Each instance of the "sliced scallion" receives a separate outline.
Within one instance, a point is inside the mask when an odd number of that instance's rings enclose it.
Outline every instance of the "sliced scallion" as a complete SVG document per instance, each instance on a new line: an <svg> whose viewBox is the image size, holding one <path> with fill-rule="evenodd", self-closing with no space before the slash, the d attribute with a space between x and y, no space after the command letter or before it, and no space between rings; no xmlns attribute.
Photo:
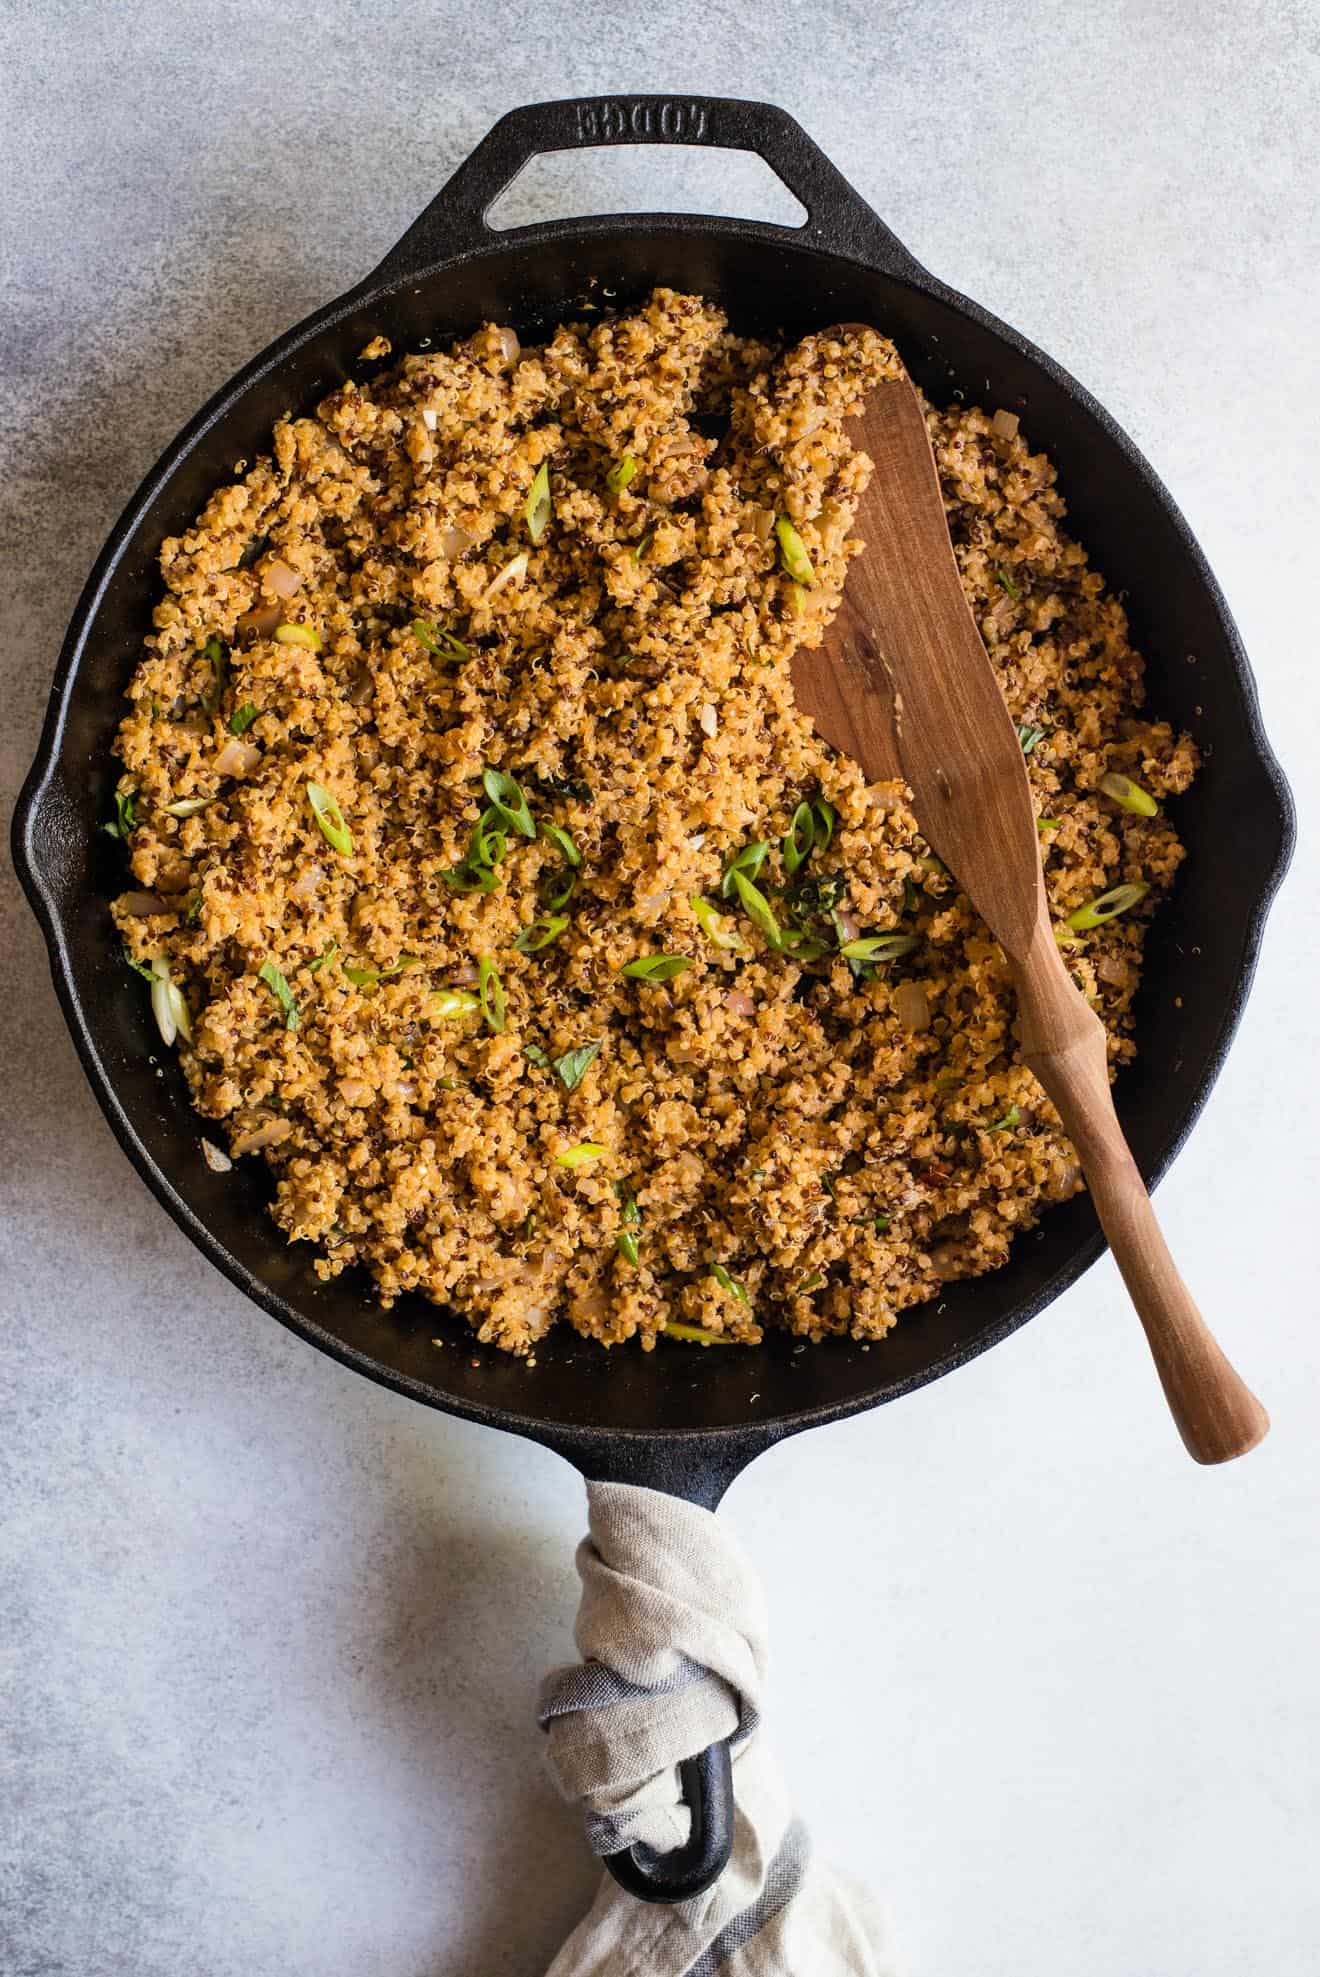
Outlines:
<svg viewBox="0 0 1320 1977"><path fill-rule="evenodd" d="M542 895L543 902L551 912L560 910L567 904L576 889L579 875L577 871L570 868L559 875L558 881L547 886Z"/></svg>
<svg viewBox="0 0 1320 1977"><path fill-rule="evenodd" d="M375 986L382 981L398 975L419 964L418 958L407 954L399 956L395 963L383 968L369 967L362 968L345 966L343 972L347 980L356 987Z"/></svg>
<svg viewBox="0 0 1320 1977"><path fill-rule="evenodd" d="M521 931L513 943L516 950L527 955L535 954L551 945L570 924L567 915L556 914L537 918Z"/></svg>
<svg viewBox="0 0 1320 1977"><path fill-rule="evenodd" d="M1005 569L1001 568L996 569L996 580L1010 597L1016 601L1020 600L1022 593L1019 587Z"/></svg>
<svg viewBox="0 0 1320 1977"><path fill-rule="evenodd" d="M807 860L815 843L816 827L814 811L810 803L804 802L799 804L793 814L788 832L781 839L781 850L786 873L793 877Z"/></svg>
<svg viewBox="0 0 1320 1977"><path fill-rule="evenodd" d="M983 1129L988 1133L994 1133L1010 1131L1020 1123L1021 1116L1019 1107L1015 1103L1010 1105L1008 1109L1002 1117L993 1124Z"/></svg>
<svg viewBox="0 0 1320 1977"><path fill-rule="evenodd" d="M641 956L622 966L618 971L621 975L654 985L670 981L693 965L690 957L676 954L664 953L657 955Z"/></svg>
<svg viewBox="0 0 1320 1977"><path fill-rule="evenodd" d="M429 998L430 1011L438 1020L455 1020L463 1016L477 1012L481 1006L478 995L470 990L450 987L434 991Z"/></svg>
<svg viewBox="0 0 1320 1977"><path fill-rule="evenodd" d="M802 538L793 524L786 516L779 516L774 524L782 566L794 581L807 587L813 586L817 582L813 566Z"/></svg>
<svg viewBox="0 0 1320 1977"><path fill-rule="evenodd" d="M1036 818L1036 828L1039 834L1043 836L1056 830L1061 827L1061 819L1043 816Z"/></svg>
<svg viewBox="0 0 1320 1977"><path fill-rule="evenodd" d="M338 951L338 940L333 938L326 948L315 960L308 964L309 972L314 973L318 972L334 959Z"/></svg>
<svg viewBox="0 0 1320 1977"><path fill-rule="evenodd" d="M1154 797L1138 783L1118 772L1109 772L1100 780L1099 788L1126 811L1136 815L1151 817L1157 815L1159 807Z"/></svg>
<svg viewBox="0 0 1320 1977"><path fill-rule="evenodd" d="M603 1144L586 1141L569 1147L555 1156L556 1164L569 1169L573 1169L596 1160L604 1156L608 1150Z"/></svg>
<svg viewBox="0 0 1320 1977"><path fill-rule="evenodd" d="M506 1001L504 989L497 969L491 956L482 956L479 960L478 1001L483 1019L490 1030L498 1034L505 1030Z"/></svg>
<svg viewBox="0 0 1320 1977"><path fill-rule="evenodd" d="M822 850L828 849L832 840L837 820L837 810L826 798L817 797L812 805L816 826L816 841Z"/></svg>
<svg viewBox="0 0 1320 1977"><path fill-rule="evenodd" d="M122 951L123 960L126 964L145 979L149 981L154 980L154 971L152 962L143 962L136 960L125 947Z"/></svg>
<svg viewBox="0 0 1320 1977"><path fill-rule="evenodd" d="M181 991L171 979L168 964L162 955L153 960L150 973L152 1010L162 1039L168 1048L180 1036L187 1042L193 1041L189 1010Z"/></svg>
<svg viewBox="0 0 1320 1977"><path fill-rule="evenodd" d="M1127 911L1139 902L1149 890L1149 885L1142 881L1120 885L1110 889L1067 916L1066 926L1076 931L1087 931L1103 926L1109 921Z"/></svg>
<svg viewBox="0 0 1320 1977"><path fill-rule="evenodd" d="M284 1013L286 1031L297 1030L299 1018L298 1006L285 976L273 962L267 961L258 971L259 977L270 989Z"/></svg>
<svg viewBox="0 0 1320 1977"><path fill-rule="evenodd" d="M756 841L742 848L725 866L720 885L721 896L727 899L733 897L735 892L735 874L742 873L748 880L755 880L761 869L769 850L769 841Z"/></svg>
<svg viewBox="0 0 1320 1977"><path fill-rule="evenodd" d="M229 731L236 736L245 733L258 716L258 709L251 703L246 703L232 714L228 723Z"/></svg>
<svg viewBox="0 0 1320 1977"><path fill-rule="evenodd" d="M740 869L733 873L734 884L740 901L748 916L770 944L777 948L781 942L781 931L773 911L763 893L745 877Z"/></svg>
<svg viewBox="0 0 1320 1977"><path fill-rule="evenodd" d="M797 1297L810 1294L815 1291L824 1287L827 1281L826 1276L821 1271L814 1271L804 1278L794 1289L790 1295Z"/></svg>
<svg viewBox="0 0 1320 1977"><path fill-rule="evenodd" d="M542 462L534 477L524 509L524 517L531 540L535 543L539 542L552 516L553 509L548 462Z"/></svg>
<svg viewBox="0 0 1320 1977"><path fill-rule="evenodd" d="M209 805L214 799L194 797L163 806L163 814L182 819L197 814Z"/></svg>
<svg viewBox="0 0 1320 1977"><path fill-rule="evenodd" d="M557 824L543 821L540 828L542 837L556 849L570 867L577 868L581 863L581 854L567 830Z"/></svg>
<svg viewBox="0 0 1320 1977"><path fill-rule="evenodd" d="M675 1320L664 1322L660 1329L664 1335L683 1341L709 1346L729 1345L735 1343L733 1339L687 1322Z"/></svg>
<svg viewBox="0 0 1320 1977"><path fill-rule="evenodd" d="M710 1273L720 1287L733 1295L750 1308L751 1300L743 1284L730 1273L725 1266L719 1263L713 1263L710 1267Z"/></svg>
<svg viewBox="0 0 1320 1977"><path fill-rule="evenodd" d="M919 944L918 935L884 934L858 938L842 944L839 951L844 959L871 964L882 963L894 960L913 952Z"/></svg>
<svg viewBox="0 0 1320 1977"><path fill-rule="evenodd" d="M114 820L102 826L106 834L126 842L136 826L136 793L131 790L116 790L114 798L116 816Z"/></svg>
<svg viewBox="0 0 1320 1977"><path fill-rule="evenodd" d="M344 820L339 804L329 791L317 782L307 781L306 792L318 826L326 840L341 855L352 855L353 840Z"/></svg>
<svg viewBox="0 0 1320 1977"><path fill-rule="evenodd" d="M211 667L211 680L201 698L202 709L209 715L213 715L217 710L225 688L227 676L227 664L223 648L219 639L213 638L206 642L202 649L202 655Z"/></svg>
<svg viewBox="0 0 1320 1977"><path fill-rule="evenodd" d="M287 645L300 647L315 651L321 649L322 641L320 634L311 627L305 625L285 622L278 625L274 633L274 639L278 642Z"/></svg>
<svg viewBox="0 0 1320 1977"><path fill-rule="evenodd" d="M413 621L411 626L412 632L431 654L448 662L466 663L472 656L470 647L445 630L419 617Z"/></svg>
<svg viewBox="0 0 1320 1977"><path fill-rule="evenodd" d="M515 778L503 771L487 766L483 771L482 782L491 806L507 826L529 839L535 839L536 830L525 795Z"/></svg>
<svg viewBox="0 0 1320 1977"><path fill-rule="evenodd" d="M708 940L717 948L728 951L746 952L746 944L737 932L734 924L730 918L720 913L701 895L692 895L689 900L690 906Z"/></svg>
<svg viewBox="0 0 1320 1977"><path fill-rule="evenodd" d="M637 470L637 462L633 456L625 453L606 474L606 486L611 493L618 494L627 488L635 477Z"/></svg>
<svg viewBox="0 0 1320 1977"><path fill-rule="evenodd" d="M1029 756L1045 737L1047 731L1042 727L1032 724L1019 724L1016 728L1017 737L1024 756Z"/></svg>

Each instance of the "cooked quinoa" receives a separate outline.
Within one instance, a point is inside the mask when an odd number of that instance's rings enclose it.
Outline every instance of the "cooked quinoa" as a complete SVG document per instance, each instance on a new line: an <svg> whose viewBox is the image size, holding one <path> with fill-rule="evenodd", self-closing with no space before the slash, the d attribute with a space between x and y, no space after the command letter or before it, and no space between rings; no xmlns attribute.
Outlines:
<svg viewBox="0 0 1320 1977"><path fill-rule="evenodd" d="M119 814L136 888L112 907L130 959L156 977L153 998L213 1141L263 1157L273 1177L272 1215L288 1240L312 1243L323 1278L358 1266L384 1305L412 1292L460 1313L480 1339L523 1355L557 1322L604 1343L672 1336L752 1342L774 1324L806 1337L877 1338L945 1282L1002 1265L1015 1235L1081 1186L1074 1150L1016 1050L1011 982L1000 950L919 835L901 785L868 786L859 767L821 743L792 700L790 655L825 635L858 541L850 531L871 467L842 431L867 389L902 370L892 343L872 331L812 335L787 350L737 336L705 300L660 290L632 315L567 324L541 349L491 324L455 348L413 355L352 383L274 429L272 452L213 495L190 531L162 545L164 588L119 734ZM1186 788L1197 766L1192 741L1142 714L1142 669L1120 604L1066 533L1052 465L1001 411L927 409L964 585L1025 745L1051 903L1076 978L1105 1021L1113 1065L1127 1059L1144 932L1183 855L1157 800ZM1149 888L1123 916L1076 934L1066 918L1119 883ZM1138 785L1135 811L1099 788L1118 774ZM891 951L839 951L883 934Z"/></svg>

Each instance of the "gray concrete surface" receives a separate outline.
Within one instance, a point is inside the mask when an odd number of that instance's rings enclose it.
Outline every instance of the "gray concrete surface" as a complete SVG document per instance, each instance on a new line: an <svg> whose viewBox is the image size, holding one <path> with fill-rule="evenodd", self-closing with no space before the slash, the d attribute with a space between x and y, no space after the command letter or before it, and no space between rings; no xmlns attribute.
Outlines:
<svg viewBox="0 0 1320 1977"><path fill-rule="evenodd" d="M197 404L270 337L370 267L499 112L522 101L607 87L769 96L796 112L923 261L1039 339L1110 404L1163 471L1200 534L1254 651L1265 709L1314 830L1320 746L1314 594L1320 20L1307 4L916 4L504 5L9 0L0 10L0 664L0 773L7 809L30 755L60 634L90 562L135 481ZM568 1650L581 1505L573 1476L548 1455L424 1413L316 1357L219 1280L157 1209L110 1141L57 1015L35 922L0 874L0 1972L19 1977L533 1977L589 1896L594 1871L541 1773L531 1705L540 1670ZM1305 835L1234 1058L1160 1203L1211 1315L1274 1411L1273 1438L1244 1466L1195 1473L1174 1445L1113 1270L1106 1262L1037 1324L954 1380L764 1460L726 1506L767 1574L776 1633L775 1729L822 1848L887 1891L915 1969L944 1977L1313 1977L1320 1934L1317 1203L1317 852ZM620 201L740 209L766 197L752 168L656 153L562 160L518 190L513 216Z"/></svg>

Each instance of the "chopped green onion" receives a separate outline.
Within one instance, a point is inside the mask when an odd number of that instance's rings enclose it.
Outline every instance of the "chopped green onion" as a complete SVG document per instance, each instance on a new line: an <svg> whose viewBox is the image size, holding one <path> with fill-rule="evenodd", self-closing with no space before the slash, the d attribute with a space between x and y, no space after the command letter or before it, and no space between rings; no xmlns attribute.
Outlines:
<svg viewBox="0 0 1320 1977"><path fill-rule="evenodd" d="M136 961L126 947L122 952L124 962L132 969L148 981L154 980L154 971L152 963Z"/></svg>
<svg viewBox="0 0 1320 1977"><path fill-rule="evenodd" d="M286 1030L293 1031L298 1028L299 1014L296 1001L284 975L274 963L267 961L258 971L259 977L270 989L284 1012Z"/></svg>
<svg viewBox="0 0 1320 1977"><path fill-rule="evenodd" d="M440 876L450 888L461 894L469 894L477 892L494 893L499 881L494 870L465 861L454 866L443 869Z"/></svg>
<svg viewBox="0 0 1320 1977"><path fill-rule="evenodd" d="M640 566L643 557L651 545L655 534L655 527L646 530L633 549L632 558L634 564Z"/></svg>
<svg viewBox="0 0 1320 1977"><path fill-rule="evenodd" d="M203 903L203 896L200 889L192 896L185 913L185 925L194 925L199 921Z"/></svg>
<svg viewBox="0 0 1320 1977"><path fill-rule="evenodd" d="M1022 592L1009 574L1002 568L997 568L996 573L996 579L1008 595L1016 601L1021 599Z"/></svg>
<svg viewBox="0 0 1320 1977"><path fill-rule="evenodd" d="M738 870L733 873L734 882L741 904L753 923L773 946L779 947L782 936L777 920L765 896Z"/></svg>
<svg viewBox="0 0 1320 1977"><path fill-rule="evenodd" d="M553 511L548 462L542 462L534 477L524 509L524 517L532 543L538 543L550 521Z"/></svg>
<svg viewBox="0 0 1320 1977"><path fill-rule="evenodd" d="M398 975L419 964L419 958L405 954L400 956L395 963L385 968L358 968L345 966L343 972L347 980L357 987L373 986L386 979Z"/></svg>
<svg viewBox="0 0 1320 1977"><path fill-rule="evenodd" d="M1099 788L1125 810L1133 814L1150 817L1158 814L1158 803L1142 786L1129 778L1116 772L1109 772L1100 780Z"/></svg>
<svg viewBox="0 0 1320 1977"><path fill-rule="evenodd" d="M550 1067L559 1078L565 1089L570 1092L575 1091L600 1050L600 1041L596 1040L564 1053L553 1061Z"/></svg>
<svg viewBox="0 0 1320 1977"><path fill-rule="evenodd" d="M503 860L507 850L507 835L504 829L493 826L503 826L504 820L501 813L491 805L481 814L470 836L466 863L474 867L493 870Z"/></svg>
<svg viewBox="0 0 1320 1977"><path fill-rule="evenodd" d="M735 885L735 874L742 873L751 881L757 877L769 851L769 841L757 841L742 848L725 866L720 885L721 896L727 899L734 897Z"/></svg>
<svg viewBox="0 0 1320 1977"><path fill-rule="evenodd" d="M337 938L332 940L322 953L308 965L310 973L317 973L334 959L338 951L338 943Z"/></svg>
<svg viewBox="0 0 1320 1977"><path fill-rule="evenodd" d="M516 582L521 583L526 575L529 561L528 552L520 551L501 567L482 594L483 601L488 601L497 595L510 584Z"/></svg>
<svg viewBox="0 0 1320 1977"><path fill-rule="evenodd" d="M315 651L321 649L322 641L319 633L309 626L285 622L278 625L274 632L274 639L280 643L304 648Z"/></svg>
<svg viewBox="0 0 1320 1977"><path fill-rule="evenodd" d="M608 1150L603 1144L588 1141L575 1144L555 1156L556 1164L572 1169L595 1160L605 1155Z"/></svg>
<svg viewBox="0 0 1320 1977"><path fill-rule="evenodd" d="M807 588L801 583L794 581L790 581L787 592L790 611L796 616L801 616L805 609L807 593Z"/></svg>
<svg viewBox="0 0 1320 1977"><path fill-rule="evenodd" d="M995 1133L1003 1131L1010 1131L1020 1123L1021 1116L1019 1108L1014 1102L1008 1109L1001 1119L984 1129L988 1133Z"/></svg>
<svg viewBox="0 0 1320 1977"><path fill-rule="evenodd" d="M720 1263L713 1263L710 1268L710 1273L721 1287L750 1307L751 1300L743 1284L737 1279Z"/></svg>
<svg viewBox="0 0 1320 1977"><path fill-rule="evenodd" d="M866 963L881 963L897 959L914 951L920 945L918 935L886 934L859 938L842 944L839 951L844 959Z"/></svg>
<svg viewBox="0 0 1320 1977"><path fill-rule="evenodd" d="M568 869L560 877L560 882L546 890L542 896L543 902L553 913L566 905L576 889L579 874L574 870Z"/></svg>
<svg viewBox="0 0 1320 1977"><path fill-rule="evenodd" d="M689 900L689 904L704 933L714 946L722 950L744 952L747 948L728 917L721 914L701 895L692 895Z"/></svg>
<svg viewBox="0 0 1320 1977"><path fill-rule="evenodd" d="M659 1328L663 1334L683 1341L709 1346L727 1345L737 1342L731 1338L710 1331L702 1327L677 1320L671 1320L666 1322Z"/></svg>
<svg viewBox="0 0 1320 1977"><path fill-rule="evenodd" d="M223 648L219 639L213 638L206 642L202 649L202 654L211 666L212 676L210 684L202 695L201 704L207 715L215 715L227 681L227 664Z"/></svg>
<svg viewBox="0 0 1320 1977"><path fill-rule="evenodd" d="M830 951L830 942L808 928L796 925L790 925L782 929L779 942L780 950L790 958L803 964L820 958Z"/></svg>
<svg viewBox="0 0 1320 1977"><path fill-rule="evenodd" d="M536 831L525 795L515 778L503 771L488 767L483 770L482 780L484 789L492 807L509 828L529 839L535 839Z"/></svg>
<svg viewBox="0 0 1320 1977"><path fill-rule="evenodd" d="M478 1001L484 1022L493 1033L502 1033L505 1028L506 999L502 983L494 962L490 956L481 956L479 962Z"/></svg>
<svg viewBox="0 0 1320 1977"><path fill-rule="evenodd" d="M151 1004L160 1034L166 1046L171 1046L179 1035L187 1042L192 1042L192 1030L187 1004L181 992L171 979L167 962L163 956L157 956L151 964Z"/></svg>
<svg viewBox="0 0 1320 1977"><path fill-rule="evenodd" d="M637 463L633 456L625 454L606 474L606 486L611 493L620 493L628 487L634 478L637 471Z"/></svg>
<svg viewBox="0 0 1320 1977"><path fill-rule="evenodd" d="M1036 828L1039 834L1044 835L1061 828L1061 819L1041 816L1036 819Z"/></svg>
<svg viewBox="0 0 1320 1977"><path fill-rule="evenodd" d="M1040 726L1029 724L1021 724L1016 727L1017 736L1024 756L1029 756L1045 736L1047 731Z"/></svg>
<svg viewBox="0 0 1320 1977"><path fill-rule="evenodd" d="M548 822L541 822L541 835L558 851L568 865L575 868L581 865L581 854L567 830L556 824Z"/></svg>
<svg viewBox="0 0 1320 1977"><path fill-rule="evenodd" d="M1066 926L1077 931L1087 931L1104 925L1110 920L1127 911L1141 900L1150 889L1148 884L1139 882L1120 885L1105 892L1067 916Z"/></svg>
<svg viewBox="0 0 1320 1977"><path fill-rule="evenodd" d="M415 636L432 655L445 660L460 663L468 661L472 656L470 647L445 630L419 617L413 621L411 628Z"/></svg>
<svg viewBox="0 0 1320 1977"><path fill-rule="evenodd" d="M816 829L816 840L822 850L828 849L832 840L837 820L837 811L829 801L819 796L812 804Z"/></svg>
<svg viewBox="0 0 1320 1977"><path fill-rule="evenodd" d="M825 1286L827 1279L824 1273L815 1270L807 1276L796 1286L791 1295L796 1297L809 1294Z"/></svg>
<svg viewBox="0 0 1320 1977"><path fill-rule="evenodd" d="M480 1010L480 1000L476 993L469 990L450 987L434 991L429 998L430 1011L439 1020L453 1020Z"/></svg>
<svg viewBox="0 0 1320 1977"><path fill-rule="evenodd" d="M197 814L209 805L214 799L196 797L181 800L163 807L163 814L182 819Z"/></svg>
<svg viewBox="0 0 1320 1977"><path fill-rule="evenodd" d="M527 955L537 953L552 944L570 924L566 915L550 915L535 919L518 935L513 944L516 950Z"/></svg>
<svg viewBox="0 0 1320 1977"><path fill-rule="evenodd" d="M258 716L258 711L252 703L246 703L230 717L228 724L229 731L236 736L245 733Z"/></svg>
<svg viewBox="0 0 1320 1977"><path fill-rule="evenodd" d="M874 1225L877 1233L884 1233L890 1228L891 1218L887 1212L880 1212L874 1216Z"/></svg>
<svg viewBox="0 0 1320 1977"><path fill-rule="evenodd" d="M623 965L618 971L621 975L650 984L659 984L671 980L693 965L691 958L681 955L665 953L660 955L643 956Z"/></svg>
<svg viewBox="0 0 1320 1977"><path fill-rule="evenodd" d="M306 785L307 795L321 833L334 849L342 855L352 855L353 842L337 800L319 783L308 781Z"/></svg>
<svg viewBox="0 0 1320 1977"><path fill-rule="evenodd" d="M793 877L809 856L815 842L816 825L814 811L808 802L798 804L791 820L789 830L781 840L781 850L786 873Z"/></svg>
<svg viewBox="0 0 1320 1977"><path fill-rule="evenodd" d="M782 565L788 575L797 583L811 588L816 581L814 569L802 538L790 520L784 516L779 516L774 524Z"/></svg>
<svg viewBox="0 0 1320 1977"><path fill-rule="evenodd" d="M133 790L124 791L116 790L114 797L116 816L114 822L108 822L102 827L106 834L126 842L136 826L136 816L135 812L136 794Z"/></svg>
<svg viewBox="0 0 1320 1977"><path fill-rule="evenodd" d="M622 1213L623 1227L616 1232L615 1242L618 1253L635 1268L639 1261L639 1243L637 1229L641 1219L639 1208L634 1197L626 1195L623 1200Z"/></svg>

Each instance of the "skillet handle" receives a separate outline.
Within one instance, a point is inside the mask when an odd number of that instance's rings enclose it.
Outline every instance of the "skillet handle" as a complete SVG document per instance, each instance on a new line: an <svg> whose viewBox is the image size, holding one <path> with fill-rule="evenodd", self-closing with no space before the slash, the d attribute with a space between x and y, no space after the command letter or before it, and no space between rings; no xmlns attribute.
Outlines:
<svg viewBox="0 0 1320 1977"><path fill-rule="evenodd" d="M432 265L501 240L531 239L545 235L561 223L497 231L485 221L491 205L534 157L546 152L647 143L738 149L757 153L805 207L808 217L801 229L748 221L727 222L731 227L770 237L800 235L829 252L861 257L901 280L922 277L920 266L792 116L773 104L729 98L640 95L567 99L522 107L505 115L492 128L372 274L371 283L416 278ZM572 221L576 232L608 229L618 222L607 217Z"/></svg>
<svg viewBox="0 0 1320 1977"><path fill-rule="evenodd" d="M653 1904L672 1904L692 1899L706 1892L724 1871L732 1854L735 1810L729 1741L725 1738L678 1766L683 1801L691 1813L691 1836L684 1846L661 1855L639 1845L604 1857L604 1865L619 1886L636 1899Z"/></svg>

